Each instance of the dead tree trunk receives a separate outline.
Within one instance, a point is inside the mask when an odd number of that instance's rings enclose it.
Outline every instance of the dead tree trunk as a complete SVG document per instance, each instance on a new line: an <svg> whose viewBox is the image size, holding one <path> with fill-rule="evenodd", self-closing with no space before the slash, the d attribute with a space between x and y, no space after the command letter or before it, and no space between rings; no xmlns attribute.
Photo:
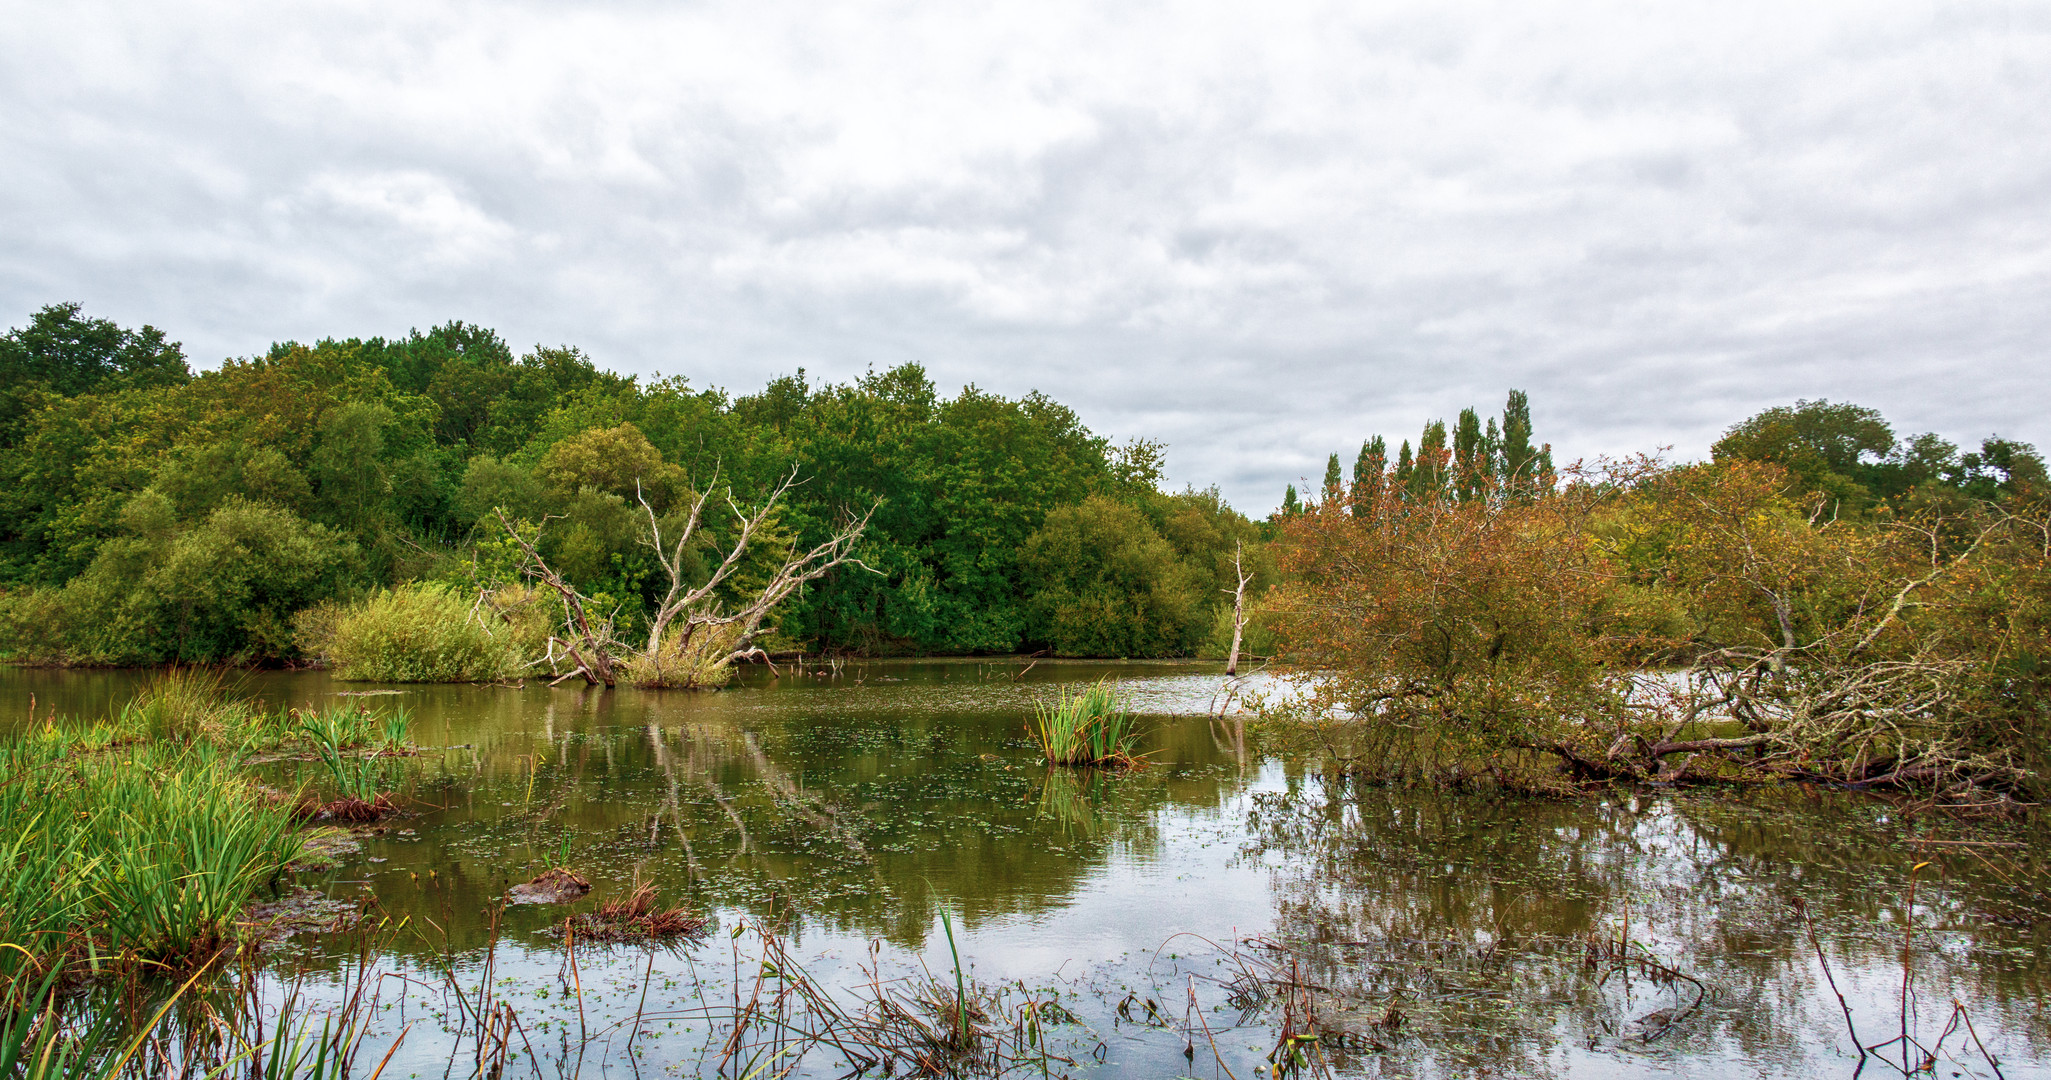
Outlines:
<svg viewBox="0 0 2051 1080"><path fill-rule="evenodd" d="M614 686L622 675L622 663L639 655L660 671L663 654L684 655L699 632L728 630L729 636L706 644L717 651L702 658L716 668L762 652L753 643L772 611L802 586L845 564L876 572L853 556L876 506L858 519L851 519L824 542L801 552L794 544L785 550L782 565L756 594L735 610L723 611L717 591L730 580L798 477L795 466L754 511L744 510L727 490L724 497L737 522L737 533L706 580L692 586L685 573L685 562L713 489L711 484L691 502L678 535L665 537L661 519L637 487L637 498L646 515L647 528L641 542L654 549L669 584L651 616L646 648L637 651L616 640L612 616L594 620L588 609L589 601L547 563L537 547L538 536L525 536L500 509L498 519L521 552L523 574L554 592L563 607L563 635L550 638L551 654L559 645L574 666L561 680L581 676L590 683ZM664 642L681 620L678 639Z"/></svg>
<svg viewBox="0 0 2051 1080"><path fill-rule="evenodd" d="M699 528L711 485L692 504L681 532L673 541L665 541L658 515L636 489L647 520L647 533L641 541L653 549L670 583L651 620L646 654L652 656L663 650L663 638L678 617L684 618L683 639L675 647L682 650L701 629L739 628L725 659L730 661L761 653L752 644L768 614L800 587L847 563L875 572L852 555L875 509L874 505L861 518L850 520L828 540L802 553L794 545L786 550L783 565L755 597L737 611L721 613L715 593L736 571L751 542L772 517L780 500L797 481L795 465L756 510L747 513L726 491L726 500L739 525L733 544L706 580L692 588L684 575L683 564L690 539Z"/></svg>
<svg viewBox="0 0 2051 1080"><path fill-rule="evenodd" d="M1236 676L1238 660L1246 621L1244 602L1245 588L1252 578L1243 569L1243 545L1235 540L1235 573L1236 583L1234 591L1233 630L1226 671L1226 676Z"/></svg>
<svg viewBox="0 0 2051 1080"><path fill-rule="evenodd" d="M616 685L617 677L612 616L595 622L586 610L586 598L550 567L541 556L533 539L523 535L505 515L503 509L496 509L496 513L507 534L521 550L525 575L552 589L563 607L566 637L551 636L550 646L561 644L574 666L572 670L555 682L582 675L589 684Z"/></svg>

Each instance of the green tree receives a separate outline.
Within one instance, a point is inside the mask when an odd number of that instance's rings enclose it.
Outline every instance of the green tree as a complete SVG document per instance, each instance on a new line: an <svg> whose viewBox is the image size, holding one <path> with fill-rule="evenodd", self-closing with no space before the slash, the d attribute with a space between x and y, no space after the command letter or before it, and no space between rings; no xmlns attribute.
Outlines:
<svg viewBox="0 0 2051 1080"><path fill-rule="evenodd" d="M69 397L109 389L178 385L191 378L180 346L151 325L128 331L109 320L84 318L80 303L52 304L35 313L26 327L14 328L0 338L0 446L13 446L22 435L22 424L41 394Z"/></svg>
<svg viewBox="0 0 2051 1080"><path fill-rule="evenodd" d="M1373 513L1384 494L1387 482L1386 474L1388 466L1386 442L1381 435L1375 435L1364 442L1354 465L1350 497L1352 512L1357 516L1366 517Z"/></svg>
<svg viewBox="0 0 2051 1080"><path fill-rule="evenodd" d="M1340 459L1338 453L1332 453L1328 458L1321 490L1321 502L1328 507L1336 507L1342 502L1346 490L1344 485Z"/></svg>
<svg viewBox="0 0 2051 1080"><path fill-rule="evenodd" d="M1733 426L1712 447L1713 460L1771 462L1788 470L1804 490L1822 494L1842 512L1857 513L1869 507L1875 499L1875 488L1884 476L1883 460L1895 450L1894 432L1875 409L1818 399L1798 401L1794 406L1769 408Z"/></svg>
<svg viewBox="0 0 2051 1080"><path fill-rule="evenodd" d="M1025 543L1023 561L1028 578L1031 637L1063 656L1173 656L1192 654L1207 636L1212 622L1204 575L1184 561L1138 509L1095 494L1076 506L1057 508Z"/></svg>

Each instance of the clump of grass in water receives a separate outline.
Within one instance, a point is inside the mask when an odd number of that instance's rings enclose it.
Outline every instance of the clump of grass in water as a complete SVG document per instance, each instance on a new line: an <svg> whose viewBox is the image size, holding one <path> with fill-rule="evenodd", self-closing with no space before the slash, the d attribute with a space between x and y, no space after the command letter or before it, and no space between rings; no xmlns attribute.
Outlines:
<svg viewBox="0 0 2051 1080"><path fill-rule="evenodd" d="M353 749L368 746L378 741L377 736L381 727L389 742L394 717L398 718L400 740L411 722L398 710L382 719L370 711L353 705L334 705L315 711L294 712L298 730L314 740L317 754L321 743L338 750Z"/></svg>
<svg viewBox="0 0 2051 1080"><path fill-rule="evenodd" d="M253 727L256 710L248 703L227 701L228 688L220 672L202 668L173 668L152 678L138 695L122 707L113 724L120 737L158 742L190 743L227 740Z"/></svg>
<svg viewBox="0 0 2051 1080"><path fill-rule="evenodd" d="M1134 751L1138 738L1136 719L1115 687L1101 679L1096 684L1073 695L1061 688L1055 701L1037 703L1034 723L1028 727L1050 764L1066 766L1132 768L1145 763Z"/></svg>
<svg viewBox="0 0 2051 1080"><path fill-rule="evenodd" d="M383 717L381 723L384 739L384 748L391 750L399 750L407 745L410 732L410 715L402 708L395 708Z"/></svg>
<svg viewBox="0 0 2051 1080"><path fill-rule="evenodd" d="M182 967L211 955L232 937L234 922L251 900L274 881L302 847L288 808L266 799L236 771L233 757L207 744L150 744L81 753L66 728L53 725L0 742L0 879L0 939L11 946L0 950L0 1008L18 1006L44 972L66 963L81 977L146 967Z"/></svg>
<svg viewBox="0 0 2051 1080"><path fill-rule="evenodd" d="M338 791L338 797L332 801L303 806L301 812L304 816L326 820L366 822L378 820L397 809L390 796L377 791L377 770L371 761L345 756L334 732L330 727L315 723L303 723L301 729L311 742L316 755L328 771Z"/></svg>

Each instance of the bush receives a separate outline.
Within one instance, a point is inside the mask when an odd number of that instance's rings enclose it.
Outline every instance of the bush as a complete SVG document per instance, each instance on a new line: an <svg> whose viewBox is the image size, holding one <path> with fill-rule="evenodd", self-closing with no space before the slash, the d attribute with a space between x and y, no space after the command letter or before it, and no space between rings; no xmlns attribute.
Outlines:
<svg viewBox="0 0 2051 1080"><path fill-rule="evenodd" d="M339 678L355 681L415 682L478 682L518 677L527 662L511 625L490 604L472 605L447 585L413 584L377 593L335 620L323 647ZM321 620L308 620L308 629L319 633Z"/></svg>
<svg viewBox="0 0 2051 1080"><path fill-rule="evenodd" d="M667 635L660 650L652 654L636 653L623 663L622 672L627 682L640 688L715 689L726 684L733 674L729 658L739 634L739 626L730 625L699 630L686 642L683 629Z"/></svg>
<svg viewBox="0 0 2051 1080"><path fill-rule="evenodd" d="M1202 574L1182 559L1138 509L1101 496L1092 496L1077 506L1060 508L1049 513L1041 529L1028 539L1020 556L1029 588L1030 637L1049 644L1058 656L1142 657L1190 655L1200 647L1211 624L1216 600Z"/></svg>
<svg viewBox="0 0 2051 1080"><path fill-rule="evenodd" d="M118 666L263 660L291 654L290 614L338 591L359 555L356 545L325 526L309 523L288 509L232 497L199 521L179 524L167 498L155 491L143 491L122 512L121 535L102 544L89 568L59 589L44 588L15 593L0 601L0 651L20 660Z"/></svg>

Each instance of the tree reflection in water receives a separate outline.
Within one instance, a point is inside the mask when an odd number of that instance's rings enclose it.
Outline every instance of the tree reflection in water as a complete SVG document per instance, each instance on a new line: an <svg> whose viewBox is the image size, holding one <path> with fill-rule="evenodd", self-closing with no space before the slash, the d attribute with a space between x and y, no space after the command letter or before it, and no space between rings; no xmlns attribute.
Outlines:
<svg viewBox="0 0 2051 1080"><path fill-rule="evenodd" d="M1873 1046L1907 1031L1949 1074L1994 1075L1953 1006L1962 1004L1994 1059L2044 1060L2043 879L2018 847L1917 844L1917 831L1960 832L1948 821L1896 822L1888 805L1863 796L1791 788L1741 795L1616 795L1599 804L1502 798L1360 784L1316 773L1292 775L1283 790L1256 795L1247 854L1275 867L1273 939L1243 942L1239 955L1265 981L1267 1010L1312 1008L1321 1027L1320 1053L1341 1072L1374 1075L1567 1075L1598 1064L1723 1061L1750 1071L1853 1072L1859 1057L1800 913L1804 904L1863 1043ZM1926 865L1909 911L1908 872L1917 862ZM1910 945L1911 989L1901 994L1904 941ZM1900 1042L1878 1051L1900 1066ZM1909 1068L1922 1064L1924 1050L1910 1049Z"/></svg>

